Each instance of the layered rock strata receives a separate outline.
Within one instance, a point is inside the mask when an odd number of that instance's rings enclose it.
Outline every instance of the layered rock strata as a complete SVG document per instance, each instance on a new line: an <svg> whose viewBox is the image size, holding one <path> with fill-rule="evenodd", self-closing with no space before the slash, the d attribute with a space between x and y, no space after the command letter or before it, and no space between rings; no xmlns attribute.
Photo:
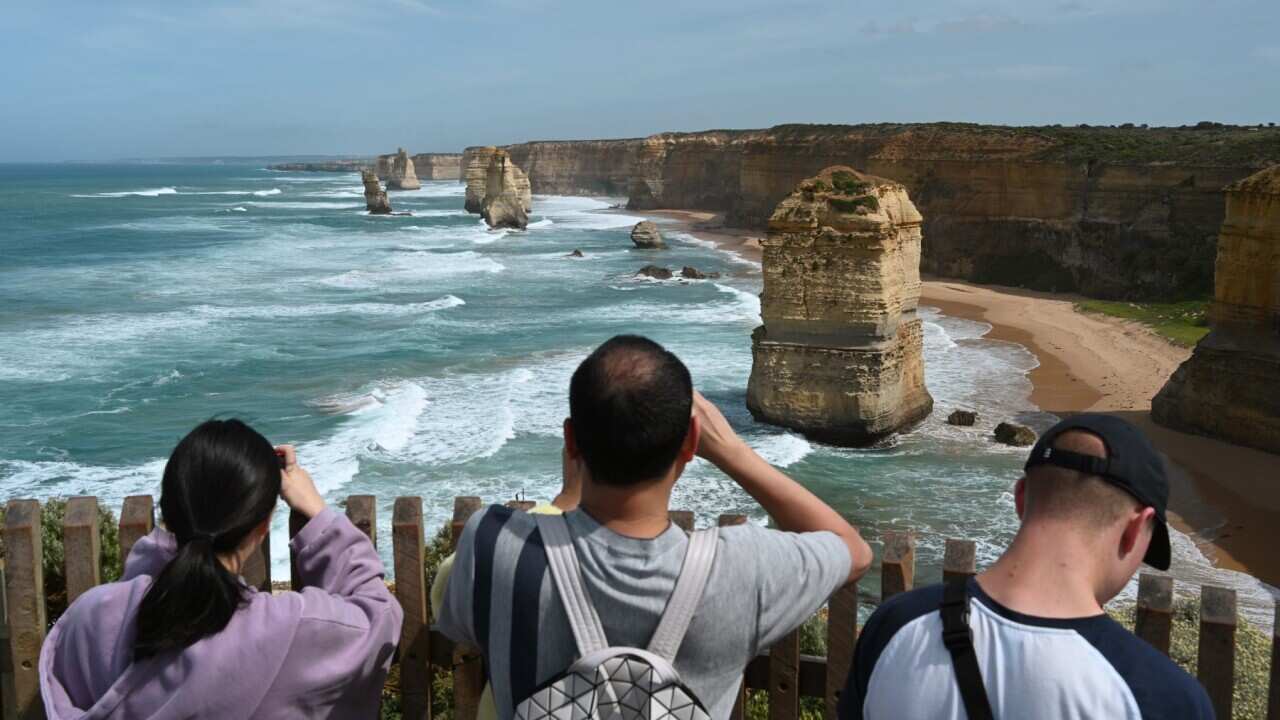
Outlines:
<svg viewBox="0 0 1280 720"><path fill-rule="evenodd" d="M1176 370L1152 402L1153 420L1174 429L1206 435L1280 454L1280 164L1227 187L1226 217L1219 236L1215 272L1215 292L1210 311L1211 331L1196 347L1191 357Z"/></svg>
<svg viewBox="0 0 1280 720"><path fill-rule="evenodd" d="M642 249L664 249L666 245L658 228L654 222L645 220L638 223L634 226L630 234L630 237L635 246Z"/></svg>
<svg viewBox="0 0 1280 720"><path fill-rule="evenodd" d="M366 201L367 209L370 214L391 214L392 209L385 191L381 186L375 172L367 169L360 171L364 188L364 194Z"/></svg>
<svg viewBox="0 0 1280 720"><path fill-rule="evenodd" d="M768 235L763 244L764 289L761 295L762 325L753 331L753 364L746 402L755 419L797 430L819 441L848 446L866 445L917 423L931 412L933 401L924 385L922 328L917 313L922 218L901 184L836 166L800 183L778 206L770 218Z"/></svg>
<svg viewBox="0 0 1280 720"><path fill-rule="evenodd" d="M413 156L412 159L417 177L421 180L460 180L462 156L460 153L422 153Z"/></svg>
<svg viewBox="0 0 1280 720"><path fill-rule="evenodd" d="M464 207L468 213L480 214L483 201L486 190L489 164L493 157L498 151L497 147L488 146L477 148L467 148L463 155L463 172L462 179L465 184Z"/></svg>
<svg viewBox="0 0 1280 720"><path fill-rule="evenodd" d="M486 173L486 182L480 213L490 228L513 228L524 229L528 223L528 214L531 210L531 197L528 179L503 150L498 150L490 157Z"/></svg>
<svg viewBox="0 0 1280 720"><path fill-rule="evenodd" d="M925 217L922 269L938 275L1046 290L1075 291L1098 297L1159 298L1205 295L1211 290L1215 234L1224 217L1222 187L1280 159L1280 128L1211 127L1207 128L1020 128L939 123L860 125L786 125L763 130L663 133L646 138L522 143L506 147L517 164L528 172L534 192L542 194L628 195L632 209L671 208L724 212L728 226L763 228L775 206L803 179L831 165L849 165L904 184Z"/></svg>

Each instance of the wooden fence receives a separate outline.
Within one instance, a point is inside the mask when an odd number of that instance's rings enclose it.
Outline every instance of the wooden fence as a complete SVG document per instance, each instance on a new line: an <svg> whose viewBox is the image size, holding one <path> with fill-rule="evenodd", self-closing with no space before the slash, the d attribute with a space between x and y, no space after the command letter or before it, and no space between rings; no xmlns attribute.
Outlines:
<svg viewBox="0 0 1280 720"><path fill-rule="evenodd" d="M391 525L396 595L405 612L399 651L401 704L405 720L424 720L431 717L432 673L439 671L453 672L456 720L474 720L484 681L477 656L430 629L424 561L424 530L421 497L396 498ZM46 630L40 504L34 500L13 500L8 503L4 533L6 561L0 575L0 704L3 720L44 718L36 665ZM802 697L822 699L826 720L833 720L840 692L851 667L858 628L858 591L856 583L838 590L828 604L827 657L801 655L799 630L790 634L746 667L743 688L768 692L770 720L797 720ZM1237 615L1235 591L1204 585L1201 595L1198 672L1220 718L1231 718ZM68 603L101 581L98 500L93 497L75 497L67 502L63 532ZM1167 654L1169 650L1174 596L1171 577L1143 574L1140 579L1134 632ZM910 532L888 532L884 535L881 568L882 600L912 588L915 568L915 538ZM153 529L154 510L151 496L127 497L119 517L120 549L124 559L135 542ZM977 571L973 541L946 540L943 577L971 576ZM364 495L347 498L347 516L377 544L375 497ZM1280 720L1280 609L1273 636L1268 719ZM270 544L266 542L245 568L245 580L261 589L271 588ZM483 507L479 497L456 498L450 527L455 541L470 516ZM672 522L689 531L695 519L689 511L672 511ZM741 688L732 718L741 720L744 715L745 691ZM746 523L742 515L721 515L720 525ZM299 530L303 521L297 515L290 517L290 536ZM510 505L527 511L532 502L515 502Z"/></svg>

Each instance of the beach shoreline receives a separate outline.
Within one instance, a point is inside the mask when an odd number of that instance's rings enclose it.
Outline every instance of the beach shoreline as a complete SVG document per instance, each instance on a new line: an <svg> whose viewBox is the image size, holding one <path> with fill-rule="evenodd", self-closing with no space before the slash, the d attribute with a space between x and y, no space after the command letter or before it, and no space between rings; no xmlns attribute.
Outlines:
<svg viewBox="0 0 1280 720"><path fill-rule="evenodd" d="M1041 409L1059 416L1086 411L1114 414L1138 425L1168 459L1171 477L1170 522L1192 540L1215 567L1246 573L1272 586L1280 586L1280 555L1272 552L1273 528L1280 520L1280 484L1265 479L1280 478L1280 456L1164 428L1150 420L1151 400L1174 370L1190 355L1191 349L1175 345L1139 323L1076 310L1080 297L925 277L919 304L940 309L944 314L986 323L992 327L984 338L1015 343L1033 353L1040 364L1028 374L1033 388L1029 400ZM651 210L643 214L668 220L675 228L759 263L762 232L723 227L719 213L681 210Z"/></svg>

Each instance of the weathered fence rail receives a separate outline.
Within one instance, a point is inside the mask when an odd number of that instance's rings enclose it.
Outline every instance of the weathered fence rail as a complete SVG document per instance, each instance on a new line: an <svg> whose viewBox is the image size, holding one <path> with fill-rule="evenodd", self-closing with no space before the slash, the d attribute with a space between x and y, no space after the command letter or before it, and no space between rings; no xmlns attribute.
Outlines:
<svg viewBox="0 0 1280 720"><path fill-rule="evenodd" d="M474 720L483 685L482 667L473 651L458 646L429 627L429 596L424 567L426 550L421 497L400 497L395 500L391 528L396 597L406 611L399 649L401 707L405 720L430 719L433 672L452 671L456 720ZM47 630L40 503L32 499L9 500L3 532L6 555L0 578L0 720L45 718L38 687L37 662ZM821 699L825 718L833 720L841 689L854 661L853 651L857 636L859 597L856 584L837 590L827 606L827 657L801 655L799 629L749 664L732 717L736 720L745 717L746 689L768 692L770 720L798 720L802 697ZM1201 596L1198 672L1220 718L1232 718L1237 614L1235 591L1204 585ZM101 581L98 500L90 496L69 499L62 528L68 603ZM1173 612L1173 579L1144 573L1140 579L1135 615L1135 633L1163 652L1169 652ZM913 588L915 567L915 538L911 532L886 532L881 562L882 599ZM122 557L155 526L154 505L151 496L131 496L125 500L119 516L119 534ZM943 563L943 578L970 576L977 572L974 542L947 539ZM376 498L363 495L347 498L347 516L377 545ZM1280 607L1272 640L1267 719L1280 720ZM244 570L247 582L262 589L271 589L271 547L266 542ZM450 528L455 541L470 516L482 508L480 497L456 498ZM672 522L689 531L695 523L692 512L672 511ZM721 515L721 526L743 524L745 516ZM301 529L303 519L293 515L288 523L291 536ZM515 501L510 505L527 511L533 503ZM290 584L300 584L294 570Z"/></svg>

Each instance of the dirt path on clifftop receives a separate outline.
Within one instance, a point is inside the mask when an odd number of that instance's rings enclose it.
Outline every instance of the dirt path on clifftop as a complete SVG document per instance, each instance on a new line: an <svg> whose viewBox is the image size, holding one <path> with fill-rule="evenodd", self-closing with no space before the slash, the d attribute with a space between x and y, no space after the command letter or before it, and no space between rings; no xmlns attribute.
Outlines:
<svg viewBox="0 0 1280 720"><path fill-rule="evenodd" d="M988 322L994 327L987 337L1019 343L1035 353L1041 365L1030 373L1033 403L1058 416L1087 410L1114 413L1140 426L1172 462L1171 520L1198 541L1213 544L1205 553L1220 566L1245 571L1272 585L1280 587L1280 555L1272 550L1275 526L1280 518L1280 456L1162 428L1150 421L1150 401L1178 365L1190 355L1190 349L1173 345L1138 323L1075 311L1077 298L996 286L980 286L957 281L928 279L924 285L920 304L939 307L945 314Z"/></svg>

